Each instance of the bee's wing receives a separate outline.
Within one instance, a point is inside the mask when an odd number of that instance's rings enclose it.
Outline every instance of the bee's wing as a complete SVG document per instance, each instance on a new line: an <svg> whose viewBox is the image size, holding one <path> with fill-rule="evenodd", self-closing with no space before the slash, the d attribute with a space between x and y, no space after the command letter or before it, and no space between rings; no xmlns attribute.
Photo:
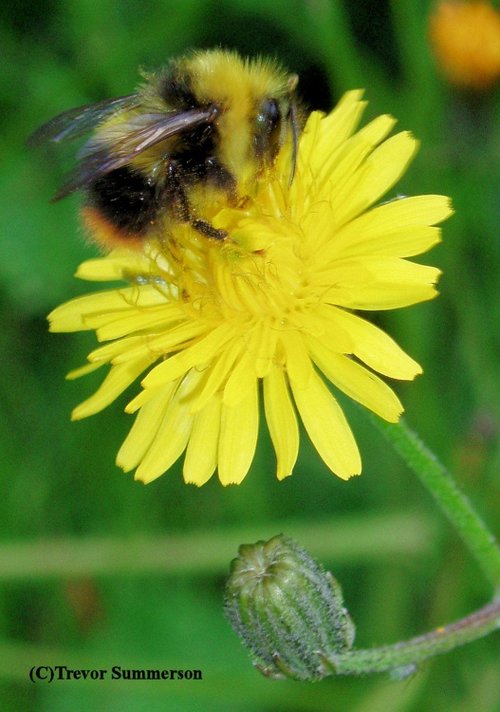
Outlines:
<svg viewBox="0 0 500 712"><path fill-rule="evenodd" d="M64 140L76 138L88 132L112 113L121 109L135 107L139 102L139 94L133 94L105 100L95 103L73 108L56 116L35 130L27 140L28 146L35 146L47 141L60 142Z"/></svg>
<svg viewBox="0 0 500 712"><path fill-rule="evenodd" d="M135 157L156 144L178 134L201 125L212 123L218 115L219 111L214 105L203 109L193 109L178 113L141 114L125 122L120 122L103 132L102 136L92 140L85 145L80 154L80 163L53 199L58 200L75 191L84 188L98 178L131 162ZM113 137L113 132L118 133L117 138Z"/></svg>

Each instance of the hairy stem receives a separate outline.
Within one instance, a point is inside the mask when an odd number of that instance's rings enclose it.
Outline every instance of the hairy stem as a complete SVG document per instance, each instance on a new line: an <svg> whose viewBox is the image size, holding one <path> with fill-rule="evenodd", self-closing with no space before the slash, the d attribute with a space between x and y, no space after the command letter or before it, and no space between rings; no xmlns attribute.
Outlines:
<svg viewBox="0 0 500 712"><path fill-rule="evenodd" d="M397 424L386 423L375 416L368 415L378 428L430 492L449 520L453 524L487 577L497 590L500 585L500 549L494 537L463 493L459 489L451 475L412 430L402 420Z"/></svg>
<svg viewBox="0 0 500 712"><path fill-rule="evenodd" d="M430 657L441 654L461 645L471 642L492 632L500 627L500 601L495 601L466 617L446 626L440 627L429 633L396 644L369 649L352 650L325 658L325 664L333 669L336 674L365 674L388 671L396 672L407 668L410 672L412 667Z"/></svg>

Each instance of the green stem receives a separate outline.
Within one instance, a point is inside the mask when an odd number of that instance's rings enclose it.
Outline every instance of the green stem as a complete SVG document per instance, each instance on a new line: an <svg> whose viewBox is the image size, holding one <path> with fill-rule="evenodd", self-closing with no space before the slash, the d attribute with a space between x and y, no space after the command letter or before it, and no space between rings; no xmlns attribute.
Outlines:
<svg viewBox="0 0 500 712"><path fill-rule="evenodd" d="M415 665L430 657L446 652L461 645L471 642L492 632L500 627L500 600L487 605L470 615L447 626L439 628L429 633L411 639L407 641L371 649L352 650L325 658L325 664L333 669L336 674L365 674L389 671L398 674L398 669L401 677L413 671Z"/></svg>
<svg viewBox="0 0 500 712"><path fill-rule="evenodd" d="M386 423L375 416L368 414L371 419L429 491L458 532L487 577L496 589L500 586L500 550L494 537L485 525L468 500L458 488L451 475L412 430L402 421L397 424Z"/></svg>

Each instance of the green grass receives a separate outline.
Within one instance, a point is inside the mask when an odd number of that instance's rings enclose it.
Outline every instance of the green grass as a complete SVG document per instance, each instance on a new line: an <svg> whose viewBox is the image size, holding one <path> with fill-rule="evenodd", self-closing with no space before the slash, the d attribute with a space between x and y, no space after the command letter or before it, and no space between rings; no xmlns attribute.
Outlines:
<svg viewBox="0 0 500 712"><path fill-rule="evenodd" d="M426 492L356 408L344 404L363 453L364 475L346 483L331 476L304 437L295 476L278 484L268 436L264 432L253 469L240 487L223 489L214 480L201 489L182 484L179 466L146 488L115 468L114 456L133 420L122 412L125 398L91 419L71 424L70 409L90 394L99 377L66 382L63 374L82 363L93 342L90 335L48 335L45 315L57 304L90 288L72 277L79 262L96 253L79 238L76 197L51 206L48 201L71 162L72 151L32 153L23 144L27 134L54 114L76 105L130 92L136 82L138 66L154 67L192 47L228 46L246 53L274 54L302 77L300 88L310 107L330 108L346 88L366 87L369 117L388 112L422 141L420 153L397 191L405 194L438 193L452 196L456 214L444 227L444 242L423 260L444 269L439 300L376 318L425 369L414 384L396 386L406 407L407 421L447 465L490 527L499 522L499 309L500 256L498 187L499 91L475 98L458 93L439 78L426 42L427 2L298 1L228 0L161 0L109 2L51 0L39 3L5 2L0 11L0 34L4 70L0 75L2 235L0 242L1 375L0 464L3 491L0 503L0 695L2 710L144 710L266 712L421 712L494 712L499 695L497 640L486 639L430 662L410 681L390 683L386 677L331 679L312 685L268 680L252 669L247 655L222 615L223 581L238 544L284 532L308 547L340 580L363 647L405 639L463 615L486 602L491 593L474 562ZM76 668L200 668L202 682L63 682L33 685L27 678L32 665L61 664Z"/></svg>

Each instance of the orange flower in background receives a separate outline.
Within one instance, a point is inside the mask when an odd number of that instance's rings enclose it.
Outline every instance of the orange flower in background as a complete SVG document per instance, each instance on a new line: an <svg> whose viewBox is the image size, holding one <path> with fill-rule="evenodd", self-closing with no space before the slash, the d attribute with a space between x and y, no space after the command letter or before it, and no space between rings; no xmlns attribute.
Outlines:
<svg viewBox="0 0 500 712"><path fill-rule="evenodd" d="M463 2L456 0L446 0L438 5L429 22L429 33L433 50L442 71L451 82L459 86L476 89L484 89L494 84L500 77L500 13L487 2Z"/></svg>

